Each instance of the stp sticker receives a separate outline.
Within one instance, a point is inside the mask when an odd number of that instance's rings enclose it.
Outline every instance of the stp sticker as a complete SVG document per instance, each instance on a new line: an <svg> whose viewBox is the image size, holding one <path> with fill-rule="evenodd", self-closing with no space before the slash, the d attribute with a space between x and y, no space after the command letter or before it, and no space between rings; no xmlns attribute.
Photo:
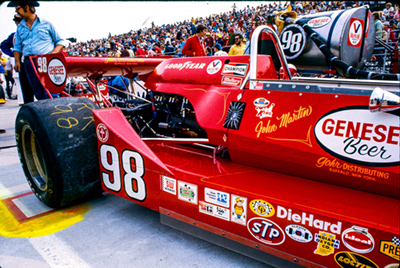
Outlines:
<svg viewBox="0 0 400 268"><path fill-rule="evenodd" d="M107 127L102 123L101 123L97 125L96 129L96 133L99 140L99 141L104 143L107 142L107 141L109 137L109 131Z"/></svg>
<svg viewBox="0 0 400 268"><path fill-rule="evenodd" d="M349 252L339 252L335 254L335 260L338 265L343 268L366 267L373 268L378 268L378 267L374 262L367 258L361 255L355 253Z"/></svg>
<svg viewBox="0 0 400 268"><path fill-rule="evenodd" d="M343 231L342 235L342 239L343 243L346 247L354 252L359 253L367 253L372 251L374 247L375 243L373 238L371 234L368 233L368 229L356 226L352 226L352 227Z"/></svg>
<svg viewBox="0 0 400 268"><path fill-rule="evenodd" d="M279 245L283 243L285 239L285 235L282 229L274 222L268 219L258 217L250 219L247 225L248 231L249 229L250 234L258 240L265 244L272 245Z"/></svg>
<svg viewBox="0 0 400 268"><path fill-rule="evenodd" d="M356 47L360 47L361 45L362 36L364 27L364 21L359 19L353 18L350 19L349 33L347 43L350 46Z"/></svg>
<svg viewBox="0 0 400 268"><path fill-rule="evenodd" d="M293 224L286 226L285 231L288 236L289 237L294 240L298 242L305 243L311 242L313 238L313 236L311 232L306 228L302 226Z"/></svg>
<svg viewBox="0 0 400 268"><path fill-rule="evenodd" d="M179 189L178 197L179 199L193 204L197 204L197 185L186 183L187 182L178 181L178 191Z"/></svg>
<svg viewBox="0 0 400 268"><path fill-rule="evenodd" d="M230 197L229 193L224 192L215 190L209 188L205 188L205 192L204 197L205 197L205 201L211 203L229 208L230 204Z"/></svg>
<svg viewBox="0 0 400 268"><path fill-rule="evenodd" d="M399 137L400 129L398 116L386 113L371 113L368 108L363 107L351 107L332 111L321 117L315 126L315 136L318 143L325 151L338 158L353 163L368 166L395 166L400 164L399 143Z"/></svg>
<svg viewBox="0 0 400 268"><path fill-rule="evenodd" d="M170 178L166 176L162 176L162 190L171 194L176 195L176 180L172 178Z"/></svg>
<svg viewBox="0 0 400 268"><path fill-rule="evenodd" d="M219 60L215 60L210 63L209 64L207 67L207 73L211 75L215 74L216 73L220 70L222 66L222 62Z"/></svg>
<svg viewBox="0 0 400 268"><path fill-rule="evenodd" d="M50 60L50 61L47 68L48 70L48 74L50 79L55 85L59 86L63 85L66 79L66 71L65 67L61 61L57 58L54 58Z"/></svg>

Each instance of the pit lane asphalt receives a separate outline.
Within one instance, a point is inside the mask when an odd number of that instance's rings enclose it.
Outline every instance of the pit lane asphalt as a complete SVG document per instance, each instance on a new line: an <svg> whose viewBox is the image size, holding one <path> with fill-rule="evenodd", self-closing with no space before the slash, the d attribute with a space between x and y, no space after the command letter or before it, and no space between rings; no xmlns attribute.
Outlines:
<svg viewBox="0 0 400 268"><path fill-rule="evenodd" d="M16 147L14 126L19 107L17 100L10 100L0 106L0 129L5 129L6 133L0 135L0 204L14 204L11 216L18 210L25 212L24 218L15 228L11 228L14 221L6 212L0 210L0 268L33 267L37 268L48 267L188 267L267 267L259 262L161 224L159 213L109 194L82 204L89 209L83 216L82 220L68 227L57 232L49 232L45 235L33 237L38 228L60 227L63 221L55 223L49 219L56 218L57 211L48 211L42 204L31 192L20 165ZM47 226L45 220L49 220ZM48 226L53 224L58 226Z"/></svg>

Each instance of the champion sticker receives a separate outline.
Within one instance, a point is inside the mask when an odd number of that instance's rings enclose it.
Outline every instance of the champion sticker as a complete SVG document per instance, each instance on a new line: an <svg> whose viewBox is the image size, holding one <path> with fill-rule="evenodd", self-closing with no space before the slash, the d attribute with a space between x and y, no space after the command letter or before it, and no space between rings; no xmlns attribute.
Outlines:
<svg viewBox="0 0 400 268"><path fill-rule="evenodd" d="M102 123L101 123L97 125L96 129L96 133L99 140L101 142L106 143L109 138L109 131L107 127Z"/></svg>
<svg viewBox="0 0 400 268"><path fill-rule="evenodd" d="M61 61L57 58L54 58L50 60L50 61L47 68L48 70L48 74L50 79L55 85L59 86L63 85L66 79L66 71L65 67Z"/></svg>
<svg viewBox="0 0 400 268"><path fill-rule="evenodd" d="M230 64L225 64L222 73L224 75L241 76L245 76L247 72L248 64L238 63L228 63Z"/></svg>
<svg viewBox="0 0 400 268"><path fill-rule="evenodd" d="M222 66L222 62L219 60L215 60L211 62L207 67L207 73L211 75L216 74L220 70Z"/></svg>
<svg viewBox="0 0 400 268"><path fill-rule="evenodd" d="M400 129L398 116L387 113L372 113L366 108L360 107L353 107L335 110L326 114L320 118L315 127L315 137L320 146L326 151L337 158L353 163L368 166L395 166L400 164L399 143L399 137Z"/></svg>

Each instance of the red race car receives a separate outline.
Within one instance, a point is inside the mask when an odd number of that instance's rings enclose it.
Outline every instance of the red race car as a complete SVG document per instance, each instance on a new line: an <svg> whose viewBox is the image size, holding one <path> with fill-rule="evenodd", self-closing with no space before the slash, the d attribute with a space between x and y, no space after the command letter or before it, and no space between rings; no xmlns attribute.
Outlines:
<svg viewBox="0 0 400 268"><path fill-rule="evenodd" d="M274 256L292 263L310 267L390 267L399 261L399 163L399 81L393 81L398 75L375 76L376 80L295 77L295 69L287 62L277 34L267 26L261 26L253 32L250 55L236 56L177 58L71 58L56 54L37 56L45 67L38 74L46 88L55 93L63 91L66 77L85 76L96 82L104 75L138 76L144 81L147 94L118 107L105 108L85 98L61 98L22 105L16 120L16 138L22 166L32 190L41 201L52 207L68 206L104 191L127 199L159 212L163 223L269 263L274 263Z"/></svg>

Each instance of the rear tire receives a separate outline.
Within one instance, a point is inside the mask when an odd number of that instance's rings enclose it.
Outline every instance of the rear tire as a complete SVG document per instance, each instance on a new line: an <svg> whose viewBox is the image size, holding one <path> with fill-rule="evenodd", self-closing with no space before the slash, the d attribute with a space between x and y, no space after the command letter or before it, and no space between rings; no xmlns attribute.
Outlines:
<svg viewBox="0 0 400 268"><path fill-rule="evenodd" d="M58 98L29 103L22 106L17 116L15 128L17 147L22 167L28 182L35 195L48 206L56 208L68 206L101 193L101 188L99 172L99 164L96 134L92 111L97 106L87 98Z"/></svg>

